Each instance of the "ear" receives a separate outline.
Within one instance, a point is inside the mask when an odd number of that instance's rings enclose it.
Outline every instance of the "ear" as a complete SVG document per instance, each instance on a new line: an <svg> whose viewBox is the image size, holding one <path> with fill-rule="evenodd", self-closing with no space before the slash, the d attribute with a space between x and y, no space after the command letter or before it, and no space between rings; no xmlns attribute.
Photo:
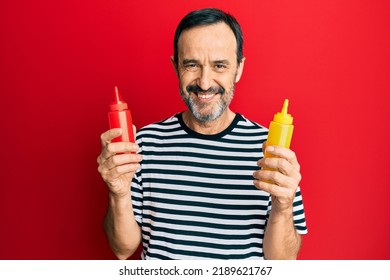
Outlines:
<svg viewBox="0 0 390 280"><path fill-rule="evenodd" d="M235 80L236 84L239 81L243 72L245 61L245 57L243 57L239 65L238 66L237 72Z"/></svg>
<svg viewBox="0 0 390 280"><path fill-rule="evenodd" d="M175 64L174 56L171 56L170 59L175 71L176 75L179 77L178 71L178 67L176 63Z"/></svg>

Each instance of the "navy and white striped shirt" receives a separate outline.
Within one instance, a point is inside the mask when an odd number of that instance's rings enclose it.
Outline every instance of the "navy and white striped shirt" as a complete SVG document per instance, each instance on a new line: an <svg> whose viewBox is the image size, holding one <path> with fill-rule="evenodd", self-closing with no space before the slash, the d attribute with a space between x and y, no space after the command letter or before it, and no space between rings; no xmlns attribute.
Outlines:
<svg viewBox="0 0 390 280"><path fill-rule="evenodd" d="M137 132L137 142L143 157L141 168L134 177L131 188L134 212L137 222L142 229L143 259L263 259L262 244L266 222L271 206L270 194L256 188L253 184L253 171L258 170L257 161L263 156L262 144L267 138L268 130L238 114L228 128L222 132L214 135L205 135L194 132L184 124L181 113L160 122L146 126ZM297 230L301 235L307 232L302 200L298 189L294 204L294 222Z"/></svg>

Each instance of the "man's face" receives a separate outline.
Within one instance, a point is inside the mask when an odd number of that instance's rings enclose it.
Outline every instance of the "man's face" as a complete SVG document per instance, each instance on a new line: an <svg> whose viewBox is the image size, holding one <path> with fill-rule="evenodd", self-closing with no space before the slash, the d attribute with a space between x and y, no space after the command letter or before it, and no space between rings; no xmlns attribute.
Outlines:
<svg viewBox="0 0 390 280"><path fill-rule="evenodd" d="M238 82L241 76L244 60L237 66L237 43L233 32L224 22L211 25L197 27L183 31L178 42L178 60L177 71L180 83L180 91L183 99L189 109L198 121L204 122L208 122L216 120L223 114L233 98L235 82Z"/></svg>

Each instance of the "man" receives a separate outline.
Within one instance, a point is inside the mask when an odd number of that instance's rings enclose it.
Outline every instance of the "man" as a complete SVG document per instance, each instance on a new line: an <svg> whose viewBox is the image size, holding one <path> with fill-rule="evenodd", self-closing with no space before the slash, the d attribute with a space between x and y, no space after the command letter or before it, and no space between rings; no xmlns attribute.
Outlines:
<svg viewBox="0 0 390 280"><path fill-rule="evenodd" d="M233 97L235 84L239 81L244 68L243 39L240 26L232 16L216 9L204 9L189 13L180 23L175 33L173 65L179 79L181 97L189 109L160 122L144 127L137 134L137 144L121 142L112 144L110 140L121 134L120 129L112 129L102 134L102 151L98 159L100 172L109 189L109 206L105 221L105 228L111 247L119 259L125 259L133 254L142 241L142 259L295 259L300 249L301 235L306 233L305 217L298 184L301 178L298 161L293 151L280 147L267 147L267 151L276 157L263 159L262 153L268 130L230 110L229 105Z"/></svg>

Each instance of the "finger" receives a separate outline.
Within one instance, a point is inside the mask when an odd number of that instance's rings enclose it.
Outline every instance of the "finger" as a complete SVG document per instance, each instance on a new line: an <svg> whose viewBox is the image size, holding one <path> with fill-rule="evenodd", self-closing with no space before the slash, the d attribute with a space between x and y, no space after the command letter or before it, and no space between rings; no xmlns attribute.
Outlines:
<svg viewBox="0 0 390 280"><path fill-rule="evenodd" d="M287 176L277 171L273 170L266 170L262 169L253 173L253 177L258 180L284 187L289 188L296 188L297 183L295 177L293 177Z"/></svg>
<svg viewBox="0 0 390 280"><path fill-rule="evenodd" d="M136 136L136 131L137 133L136 126L134 125L132 125L133 131L133 135Z"/></svg>
<svg viewBox="0 0 390 280"><path fill-rule="evenodd" d="M142 155L138 154L122 154L118 155L115 155L106 160L103 164L103 167L109 170L116 167L121 165L138 163L142 161Z"/></svg>
<svg viewBox="0 0 390 280"><path fill-rule="evenodd" d="M114 143L109 143L104 147L103 148L101 153L99 157L98 158L98 164L102 164L107 160L108 160L113 156L118 153L124 154L127 153L134 153L134 154L139 150L139 146L137 144L129 142L116 142Z"/></svg>
<svg viewBox="0 0 390 280"><path fill-rule="evenodd" d="M283 158L277 157L272 157L268 158L262 158L262 159L258 161L258 166L264 169L269 169L276 170L285 175L292 175L297 172L298 172L294 166L287 160Z"/></svg>
<svg viewBox="0 0 390 280"><path fill-rule="evenodd" d="M271 183L258 180L254 180L253 183L255 186L255 187L268 193L276 197L287 197L285 198L291 197L292 194L293 196L293 190L288 188L279 186Z"/></svg>
<svg viewBox="0 0 390 280"><path fill-rule="evenodd" d="M101 165L112 157L118 153L122 154L126 154L131 153L135 154L139 151L139 146L137 144L129 142L117 142L113 143L109 143L104 146L103 145L102 151L97 160L98 164Z"/></svg>
<svg viewBox="0 0 390 280"><path fill-rule="evenodd" d="M120 128L113 128L101 134L101 140L102 146L105 146L113 140L111 139L113 139L121 135L122 133L122 129Z"/></svg>
<svg viewBox="0 0 390 280"><path fill-rule="evenodd" d="M135 172L140 169L140 164L138 163L130 163L132 164L128 164L117 166L109 170L105 169L98 169L101 174L103 178L106 182L110 182L114 181L120 177L124 175L130 174L131 176L129 177L132 177L134 172Z"/></svg>
<svg viewBox="0 0 390 280"><path fill-rule="evenodd" d="M299 166L295 152L287 148L279 146L269 146L267 147L266 148L266 152L272 155L272 156L279 157L283 158L287 160L291 163L295 165L298 164Z"/></svg>
<svg viewBox="0 0 390 280"><path fill-rule="evenodd" d="M107 144L107 149L106 149L109 154L124 153L134 153L138 152L139 148L139 147L137 144L129 142L113 142L115 143L111 143Z"/></svg>

